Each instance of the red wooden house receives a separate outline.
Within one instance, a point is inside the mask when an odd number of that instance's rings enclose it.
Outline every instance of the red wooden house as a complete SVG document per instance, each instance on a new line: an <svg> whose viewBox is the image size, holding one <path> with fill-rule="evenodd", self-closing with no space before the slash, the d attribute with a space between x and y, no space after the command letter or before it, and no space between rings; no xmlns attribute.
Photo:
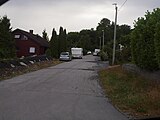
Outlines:
<svg viewBox="0 0 160 120"><path fill-rule="evenodd" d="M44 52L48 49L49 45L48 41L44 39L38 35L33 34L33 30L31 30L28 32L27 32L23 30L17 29L13 31L13 33L16 45L17 52L15 53L17 53L17 57L21 57L23 56L25 57L35 55L42 55L46 53Z"/></svg>

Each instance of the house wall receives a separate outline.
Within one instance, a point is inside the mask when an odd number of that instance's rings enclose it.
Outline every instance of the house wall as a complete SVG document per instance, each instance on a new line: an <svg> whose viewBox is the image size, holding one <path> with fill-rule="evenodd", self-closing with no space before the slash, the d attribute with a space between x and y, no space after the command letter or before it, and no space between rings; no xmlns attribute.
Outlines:
<svg viewBox="0 0 160 120"><path fill-rule="evenodd" d="M36 41L31 40L26 36L28 38L24 39L24 35L23 35L19 33L14 33L14 35L20 35L20 38L15 38L15 40L17 51L16 50L17 57L20 57L24 56L25 57L35 55L43 55L45 52L45 48L40 46L40 45L35 42ZM35 52L32 51L34 51L33 47L34 49L35 47Z"/></svg>
<svg viewBox="0 0 160 120"><path fill-rule="evenodd" d="M17 55L17 57L26 56L24 57L28 56L35 55L40 55L40 46L39 46L35 43L30 40L22 40L18 39L20 40L16 40ZM35 48L35 53L30 53L30 48L33 47Z"/></svg>

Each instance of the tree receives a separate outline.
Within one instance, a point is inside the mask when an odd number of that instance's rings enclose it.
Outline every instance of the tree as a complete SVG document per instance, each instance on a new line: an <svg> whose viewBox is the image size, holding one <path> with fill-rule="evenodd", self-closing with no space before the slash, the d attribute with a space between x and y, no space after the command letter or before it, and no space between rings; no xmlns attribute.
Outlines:
<svg viewBox="0 0 160 120"><path fill-rule="evenodd" d="M63 44L64 48L64 49L62 50L67 51L67 33L65 28L63 32L63 36L64 46Z"/></svg>
<svg viewBox="0 0 160 120"><path fill-rule="evenodd" d="M52 32L52 36L50 41L49 42L50 47L47 51L47 54L54 58L58 58L59 57L58 48L59 50L58 45L58 39L57 34L54 28L53 28Z"/></svg>
<svg viewBox="0 0 160 120"><path fill-rule="evenodd" d="M145 13L145 17L139 18L138 19L135 23L135 28L132 33L131 36L132 55L133 60L137 66L138 66L143 69L152 70L157 70L158 68L158 57L160 53L159 52L158 47L157 47L159 43L156 41L159 41L158 34L159 34L157 26L159 26L158 24L160 17L160 9L158 8L159 9L154 9L153 12L149 12L147 11L146 15Z"/></svg>
<svg viewBox="0 0 160 120"><path fill-rule="evenodd" d="M101 30L99 29L104 30L110 26L110 22L112 21L108 20L110 19L104 18L99 22L101 23L98 23L97 30Z"/></svg>
<svg viewBox="0 0 160 120"><path fill-rule="evenodd" d="M130 39L128 39L127 35L130 34L131 30L131 27L127 25L117 25L117 29L116 46L116 63L123 62L123 61L127 60L129 60L131 52L130 54ZM106 51L108 55L109 62L113 61L112 60L113 41L114 26L114 22L112 22L108 19L107 18L103 18L100 22L97 27L97 38L98 42L101 36L101 41L103 38L102 29L104 32L104 41L105 49L102 50L102 52L105 52ZM126 46L122 48L124 49L120 51L119 46L119 45L124 46L124 45ZM126 57L126 59L124 60L124 57Z"/></svg>
<svg viewBox="0 0 160 120"><path fill-rule="evenodd" d="M42 33L42 38L43 38L48 41L49 41L49 39L45 28Z"/></svg>
<svg viewBox="0 0 160 120"><path fill-rule="evenodd" d="M13 38L12 37L10 20L6 17L8 16L4 16L4 17L0 19L0 58L4 59L8 58L12 58L16 56L15 47L15 42Z"/></svg>
<svg viewBox="0 0 160 120"><path fill-rule="evenodd" d="M63 31L63 27L60 27L59 31L58 42L59 43L58 46L58 50L59 56L61 52L64 52L64 40L63 42L64 38L64 37L63 33L64 35Z"/></svg>
<svg viewBox="0 0 160 120"><path fill-rule="evenodd" d="M77 46L79 39L79 32L69 32L67 35L67 44L68 42L67 47L69 49L73 47L77 47Z"/></svg>
<svg viewBox="0 0 160 120"><path fill-rule="evenodd" d="M104 31L104 41L106 45L107 43L107 42L111 41L113 36L113 32L114 28L113 30L114 26L114 23L112 27L112 24L110 24L111 22L109 19L105 18L103 18L100 22L99 24L98 22L98 25L96 29L98 37L102 37L103 35L102 34L103 32L101 31Z"/></svg>
<svg viewBox="0 0 160 120"><path fill-rule="evenodd" d="M60 27L59 31L59 35L57 35L57 34L54 28L53 28L51 40L49 41L50 45L50 47L47 52L47 54L55 58L59 58L61 52L66 51L67 51L67 38L66 29L63 30L63 27Z"/></svg>
<svg viewBox="0 0 160 120"><path fill-rule="evenodd" d="M155 44L156 58L156 59L158 63L160 69L160 22L158 22L156 26L155 32L155 36L154 40Z"/></svg>

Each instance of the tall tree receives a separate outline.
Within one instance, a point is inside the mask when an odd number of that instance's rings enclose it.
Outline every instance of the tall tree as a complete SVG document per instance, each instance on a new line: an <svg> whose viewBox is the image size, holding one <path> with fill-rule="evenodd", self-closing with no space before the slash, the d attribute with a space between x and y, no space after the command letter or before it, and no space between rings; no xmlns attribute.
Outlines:
<svg viewBox="0 0 160 120"><path fill-rule="evenodd" d="M59 54L62 52L67 51L67 38L66 29L63 29L63 27L61 27L60 26L58 39L59 43Z"/></svg>
<svg viewBox="0 0 160 120"><path fill-rule="evenodd" d="M58 39L57 34L54 28L53 27L52 33L51 40L50 38L49 44L50 46L48 50L47 49L47 54L54 58L58 58L59 57L58 48L59 50L58 45Z"/></svg>
<svg viewBox="0 0 160 120"><path fill-rule="evenodd" d="M63 39L64 43L64 49L62 50L67 51L67 34L66 29L64 29L63 33L63 37L64 41Z"/></svg>
<svg viewBox="0 0 160 120"><path fill-rule="evenodd" d="M43 38L48 41L49 41L49 39L45 28L42 33L42 38Z"/></svg>
<svg viewBox="0 0 160 120"><path fill-rule="evenodd" d="M154 37L155 44L156 58L156 59L158 63L160 69L160 22L158 22L156 26L155 33L155 39Z"/></svg>
<svg viewBox="0 0 160 120"><path fill-rule="evenodd" d="M11 32L13 31L11 31L11 27L10 20L6 17L8 16L4 16L4 17L0 19L0 58L11 58L15 57L16 54L15 49L15 41L13 40Z"/></svg>
<svg viewBox="0 0 160 120"><path fill-rule="evenodd" d="M64 43L63 38L64 40L63 35L63 27L60 27L59 31L58 42L59 43L58 46L59 49L58 50L59 56L61 52L65 52L63 51L64 49L64 45L63 47Z"/></svg>
<svg viewBox="0 0 160 120"><path fill-rule="evenodd" d="M103 30L110 26L110 22L112 21L108 20L110 19L104 18L99 22L101 23L98 23L97 30L99 29Z"/></svg>
<svg viewBox="0 0 160 120"><path fill-rule="evenodd" d="M59 44L58 41L58 37L56 32L55 29L53 29L52 34L51 41L50 42L51 50L53 54L53 57L58 58L59 56L58 49L59 51L58 44Z"/></svg>
<svg viewBox="0 0 160 120"><path fill-rule="evenodd" d="M112 32L111 27L111 23L110 25L111 21L109 19L105 18L103 18L100 22L99 24L98 22L98 25L96 29L97 29L98 37L102 37L103 36L102 32L103 33L102 31L104 31L104 39L105 43L109 41L110 41L111 37L110 38L111 34L111 30Z"/></svg>

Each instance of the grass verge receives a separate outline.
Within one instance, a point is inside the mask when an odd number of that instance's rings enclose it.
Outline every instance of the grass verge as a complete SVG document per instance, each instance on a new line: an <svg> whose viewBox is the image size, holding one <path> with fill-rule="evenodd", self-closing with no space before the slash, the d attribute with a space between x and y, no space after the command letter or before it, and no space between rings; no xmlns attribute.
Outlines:
<svg viewBox="0 0 160 120"><path fill-rule="evenodd" d="M14 68L4 68L0 69L0 81L3 80L4 80L20 75L30 72L45 68L56 65L60 63L62 63L58 60L51 60L49 61L43 61L32 64L30 64L27 66L18 66Z"/></svg>
<svg viewBox="0 0 160 120"><path fill-rule="evenodd" d="M160 114L160 83L158 83L158 82L145 79L143 77L121 70L123 69L119 66L120 67L111 68L103 70L102 70L99 72L101 84L104 89L106 94L110 99L114 106L115 106L122 111L126 113L128 113L134 117L148 117L159 116Z"/></svg>

